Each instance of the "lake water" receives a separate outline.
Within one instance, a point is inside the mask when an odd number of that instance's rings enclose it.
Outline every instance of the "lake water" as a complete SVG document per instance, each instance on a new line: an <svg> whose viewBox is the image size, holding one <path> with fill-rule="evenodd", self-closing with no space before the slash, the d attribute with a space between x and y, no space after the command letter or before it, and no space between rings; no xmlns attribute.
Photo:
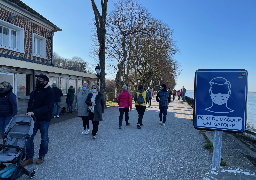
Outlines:
<svg viewBox="0 0 256 180"><path fill-rule="evenodd" d="M256 93L248 93L247 100L247 125L251 125L249 126L256 128ZM187 96L191 98L194 98L194 91L192 90L187 90L186 95Z"/></svg>

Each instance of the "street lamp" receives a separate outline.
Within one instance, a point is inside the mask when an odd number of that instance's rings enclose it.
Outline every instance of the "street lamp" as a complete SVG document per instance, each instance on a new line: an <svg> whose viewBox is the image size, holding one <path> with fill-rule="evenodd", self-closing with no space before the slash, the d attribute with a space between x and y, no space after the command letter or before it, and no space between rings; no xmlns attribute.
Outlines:
<svg viewBox="0 0 256 180"><path fill-rule="evenodd" d="M99 85L99 82L101 70L100 66L99 65L95 67L96 74L97 78L97 85Z"/></svg>

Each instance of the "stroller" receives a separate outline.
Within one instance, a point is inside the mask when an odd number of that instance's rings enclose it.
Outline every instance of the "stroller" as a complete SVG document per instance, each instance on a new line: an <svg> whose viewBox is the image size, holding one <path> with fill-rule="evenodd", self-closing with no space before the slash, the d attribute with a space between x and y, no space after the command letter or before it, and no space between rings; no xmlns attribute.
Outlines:
<svg viewBox="0 0 256 180"><path fill-rule="evenodd" d="M33 133L34 123L34 121L32 117L27 115L16 115L11 119L10 123L6 126L5 131L5 137L3 137L4 141L4 144L0 144L0 149L2 146L2 150L0 152L0 168L0 180L3 180L10 179L12 180L20 178L24 173L32 179L33 178L35 174L35 169L31 172L30 172L22 166L21 167L21 163L25 158L25 149L27 141Z"/></svg>

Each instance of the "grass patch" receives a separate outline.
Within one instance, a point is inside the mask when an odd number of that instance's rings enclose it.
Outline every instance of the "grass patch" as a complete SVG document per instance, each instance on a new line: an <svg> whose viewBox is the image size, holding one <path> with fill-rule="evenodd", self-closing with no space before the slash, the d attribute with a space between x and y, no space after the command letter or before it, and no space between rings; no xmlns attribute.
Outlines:
<svg viewBox="0 0 256 180"><path fill-rule="evenodd" d="M203 147L206 149L211 150L209 151L213 152L213 145L209 140Z"/></svg>
<svg viewBox="0 0 256 180"><path fill-rule="evenodd" d="M106 105L111 107L118 106L118 103L116 102L108 101L107 100Z"/></svg>
<svg viewBox="0 0 256 180"><path fill-rule="evenodd" d="M220 166L227 166L226 162L221 158L221 161Z"/></svg>

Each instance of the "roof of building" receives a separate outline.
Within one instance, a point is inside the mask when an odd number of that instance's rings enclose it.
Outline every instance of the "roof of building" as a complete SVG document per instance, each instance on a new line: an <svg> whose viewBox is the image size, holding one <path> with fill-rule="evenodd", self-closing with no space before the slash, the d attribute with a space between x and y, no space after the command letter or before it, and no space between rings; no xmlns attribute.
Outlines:
<svg viewBox="0 0 256 180"><path fill-rule="evenodd" d="M33 16L38 18L48 24L54 27L55 27L56 30L54 31L62 31L62 29L61 29L47 19L33 9L24 3L20 0L2 0L4 1L10 4L11 4L16 7L21 9L29 14L33 15Z"/></svg>
<svg viewBox="0 0 256 180"><path fill-rule="evenodd" d="M97 76L94 74L87 73L64 68L52 66L52 65L46 63L33 60L27 59L22 58L0 53L0 65L1 65L18 68L30 69L52 73L58 74L75 76L80 77L88 78L93 79L97 79Z"/></svg>

